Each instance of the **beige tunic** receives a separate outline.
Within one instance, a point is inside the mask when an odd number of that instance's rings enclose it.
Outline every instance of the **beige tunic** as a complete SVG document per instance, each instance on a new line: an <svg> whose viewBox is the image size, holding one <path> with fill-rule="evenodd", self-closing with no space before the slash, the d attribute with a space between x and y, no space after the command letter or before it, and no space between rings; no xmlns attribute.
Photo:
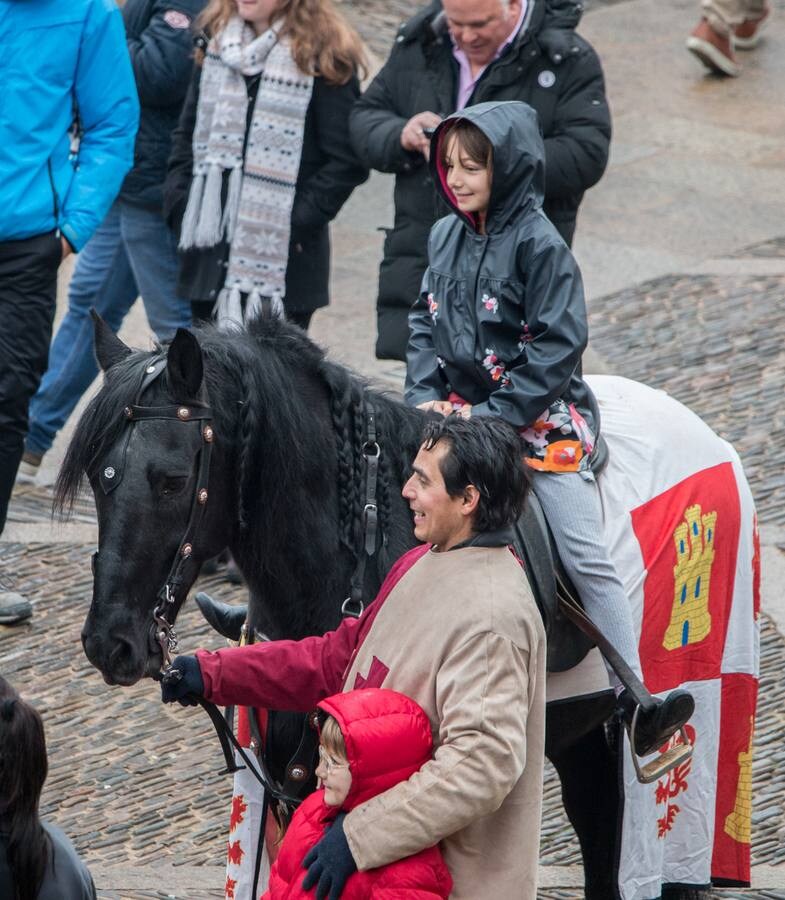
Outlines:
<svg viewBox="0 0 785 900"><path fill-rule="evenodd" d="M360 871L384 865L439 842L454 880L454 900L535 900L537 879L544 751L545 680L545 638L541 620L521 568L507 548L468 547L443 553L428 552L404 575L388 597L351 664L344 685L345 691L367 683L397 690L417 700L431 720L436 750L433 759L411 778L353 810L345 819L345 833Z"/></svg>

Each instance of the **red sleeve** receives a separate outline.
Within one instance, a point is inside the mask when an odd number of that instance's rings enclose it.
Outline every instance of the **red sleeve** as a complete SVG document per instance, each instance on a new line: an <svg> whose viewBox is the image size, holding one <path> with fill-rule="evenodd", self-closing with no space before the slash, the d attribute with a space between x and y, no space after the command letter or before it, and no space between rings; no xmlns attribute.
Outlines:
<svg viewBox="0 0 785 900"><path fill-rule="evenodd" d="M322 700L341 690L343 676L355 647L362 619L345 618L336 630L319 637L309 637L299 641L281 640L210 652L201 650L196 653L203 678L206 698L220 705L243 705L261 708L308 712Z"/></svg>
<svg viewBox="0 0 785 900"><path fill-rule="evenodd" d="M405 572L429 549L428 545L420 545L405 553L392 567L380 589L376 599L361 617L344 619L337 629L319 637L309 637L298 641L282 640L210 652L200 649L196 654L203 678L205 698L219 705L240 705L300 712L309 712L322 700L342 690L344 678L355 650L367 634L379 608Z"/></svg>

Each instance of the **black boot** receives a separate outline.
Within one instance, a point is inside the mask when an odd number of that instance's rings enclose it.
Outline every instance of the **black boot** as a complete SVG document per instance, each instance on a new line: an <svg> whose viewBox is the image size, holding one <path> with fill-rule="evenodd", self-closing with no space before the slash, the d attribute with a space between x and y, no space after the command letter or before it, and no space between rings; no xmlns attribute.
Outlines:
<svg viewBox="0 0 785 900"><path fill-rule="evenodd" d="M637 717L634 752L639 756L644 756L653 752L661 746L690 719L694 711L694 700L691 694L684 690L678 689L671 692L664 700L653 698L655 706L647 711L642 707ZM619 704L625 724L630 728L636 706L635 702L626 689L619 696Z"/></svg>
<svg viewBox="0 0 785 900"><path fill-rule="evenodd" d="M242 627L246 620L247 614L247 605L237 606L217 601L204 592L199 592L196 596L196 602L205 619L218 633L231 640L239 641Z"/></svg>

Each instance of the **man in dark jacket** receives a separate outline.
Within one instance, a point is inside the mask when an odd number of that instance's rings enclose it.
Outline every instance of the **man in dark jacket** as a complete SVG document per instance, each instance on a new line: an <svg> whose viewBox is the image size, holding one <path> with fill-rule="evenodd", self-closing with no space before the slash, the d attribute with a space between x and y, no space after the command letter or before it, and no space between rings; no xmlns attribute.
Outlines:
<svg viewBox="0 0 785 900"><path fill-rule="evenodd" d="M176 295L177 259L175 238L162 217L162 189L171 142L171 133L177 123L192 69L193 22L206 0L127 0L122 9L126 38L142 111L134 152L134 166L125 179L119 196L80 256L69 289L69 308L50 350L49 368L30 406L30 427L21 469L23 477L33 477L55 437L97 374L89 309L94 306L115 332L140 293L143 299L149 323L159 339L170 338L178 327L191 325L190 304Z"/></svg>
<svg viewBox="0 0 785 900"><path fill-rule="evenodd" d="M427 238L432 223L445 212L433 191L427 164L428 131L456 109L488 100L523 100L537 111L545 140L547 162L544 210L569 246L572 240L577 212L585 190L600 180L607 162L611 128L601 65L593 48L575 33L582 7L571 0L446 0L435 2L400 28L391 56L354 109L351 121L352 140L361 159L372 168L395 174L395 224L386 237L379 284L377 357L404 359L408 336L407 313L417 296L426 264Z"/></svg>

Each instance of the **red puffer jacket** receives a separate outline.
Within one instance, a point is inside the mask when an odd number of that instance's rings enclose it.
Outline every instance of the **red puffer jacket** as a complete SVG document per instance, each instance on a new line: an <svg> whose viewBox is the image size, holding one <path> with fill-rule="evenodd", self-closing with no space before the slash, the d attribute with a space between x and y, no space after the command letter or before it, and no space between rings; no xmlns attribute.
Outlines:
<svg viewBox="0 0 785 900"><path fill-rule="evenodd" d="M352 778L351 788L342 809L347 811L407 779L431 757L432 739L429 721L420 707L408 697L392 690L373 688L338 694L321 702L319 708L337 720L345 739ZM452 879L437 847L431 847L417 854L377 869L355 873L349 878L341 895L342 900L435 900L448 898L452 887ZM309 796L295 813L270 876L269 888L262 900L290 900L315 897L316 887L306 892L301 886L306 873L301 863L308 852L320 839L339 810L324 803L324 792L321 788Z"/></svg>

